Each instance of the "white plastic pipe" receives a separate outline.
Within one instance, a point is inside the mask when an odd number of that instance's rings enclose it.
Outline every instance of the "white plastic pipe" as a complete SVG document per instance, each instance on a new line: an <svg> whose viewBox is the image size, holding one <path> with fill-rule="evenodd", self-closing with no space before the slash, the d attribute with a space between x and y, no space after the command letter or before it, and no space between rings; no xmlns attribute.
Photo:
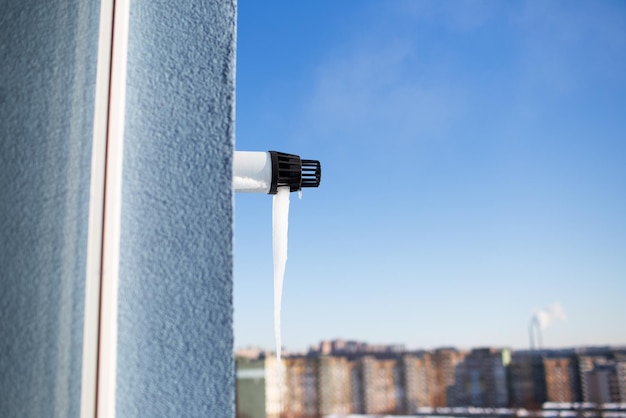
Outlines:
<svg viewBox="0 0 626 418"><path fill-rule="evenodd" d="M279 187L289 187L290 192L300 191L304 187L310 188L319 186L321 177L321 166L318 160L303 160L297 155L274 151L263 152L235 151L233 162L233 187L235 192L245 192L271 194L276 194Z"/></svg>
<svg viewBox="0 0 626 418"><path fill-rule="evenodd" d="M269 152L244 151L235 151L233 163L233 186L235 192L265 193L269 193L272 181L272 164L271 157Z"/></svg>

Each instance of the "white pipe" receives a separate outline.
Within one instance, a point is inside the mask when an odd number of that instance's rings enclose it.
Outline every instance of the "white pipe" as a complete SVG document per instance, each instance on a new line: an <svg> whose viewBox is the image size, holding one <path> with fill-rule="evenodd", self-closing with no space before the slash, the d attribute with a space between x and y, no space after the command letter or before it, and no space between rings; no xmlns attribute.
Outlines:
<svg viewBox="0 0 626 418"><path fill-rule="evenodd" d="M240 151L235 151L233 162L233 185L235 192L269 193L272 182L272 164L271 157L269 152Z"/></svg>
<svg viewBox="0 0 626 418"><path fill-rule="evenodd" d="M233 161L233 188L235 192L246 192L270 194L276 194L279 187L289 187L291 192L299 191L304 187L318 187L321 179L321 166L318 160L303 160L297 155L290 154L274 151L265 152L235 151Z"/></svg>

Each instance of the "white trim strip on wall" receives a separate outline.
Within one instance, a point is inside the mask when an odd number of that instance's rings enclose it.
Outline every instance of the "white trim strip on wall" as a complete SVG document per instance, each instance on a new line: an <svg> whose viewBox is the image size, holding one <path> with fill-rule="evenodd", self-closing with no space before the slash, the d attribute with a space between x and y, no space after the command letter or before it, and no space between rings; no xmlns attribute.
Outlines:
<svg viewBox="0 0 626 418"><path fill-rule="evenodd" d="M113 21L113 0L101 0L100 7L95 94L90 184L85 291L85 305L82 358L81 407L81 418L94 418L96 413L97 372L101 276L105 170L108 119Z"/></svg>
<svg viewBox="0 0 626 418"><path fill-rule="evenodd" d="M89 219L87 251L81 397L81 418L104 418L115 417L115 405L117 353L117 313L121 204L123 147L125 112L126 70L128 42L129 0L101 0L95 98L90 189Z"/></svg>
<svg viewBox="0 0 626 418"><path fill-rule="evenodd" d="M129 12L130 0L114 0L114 14L110 93L107 144L103 235L102 276L100 311L100 331L98 355L97 418L115 417L116 373L117 363L117 330L119 257L122 187L122 171L124 136L126 81L128 42Z"/></svg>

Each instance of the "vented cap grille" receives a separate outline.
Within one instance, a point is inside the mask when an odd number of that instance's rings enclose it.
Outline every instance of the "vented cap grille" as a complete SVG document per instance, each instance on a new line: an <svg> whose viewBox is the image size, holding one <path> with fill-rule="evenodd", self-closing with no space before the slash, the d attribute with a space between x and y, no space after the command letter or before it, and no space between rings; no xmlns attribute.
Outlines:
<svg viewBox="0 0 626 418"><path fill-rule="evenodd" d="M269 151L271 157L272 167L272 181L269 193L276 194L279 187L288 186L291 192L298 191L303 187L318 187L321 179L321 165L319 161L313 160L301 160L300 156L274 151Z"/></svg>
<svg viewBox="0 0 626 418"><path fill-rule="evenodd" d="M302 160L302 180L301 187L319 187L321 179L321 163L317 160Z"/></svg>

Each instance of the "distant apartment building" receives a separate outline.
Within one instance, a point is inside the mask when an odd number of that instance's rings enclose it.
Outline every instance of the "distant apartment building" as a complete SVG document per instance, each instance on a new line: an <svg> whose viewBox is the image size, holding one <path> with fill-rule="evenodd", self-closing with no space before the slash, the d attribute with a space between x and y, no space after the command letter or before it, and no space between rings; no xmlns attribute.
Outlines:
<svg viewBox="0 0 626 418"><path fill-rule="evenodd" d="M351 361L351 378L352 400L352 412L361 413L364 409L364 396L362 372L362 367L358 361Z"/></svg>
<svg viewBox="0 0 626 418"><path fill-rule="evenodd" d="M287 366L284 359L279 362L273 354L265 358L266 401L267 418L277 418L281 417L282 410L282 400L285 395L287 387L285 384L286 380L286 376Z"/></svg>
<svg viewBox="0 0 626 418"><path fill-rule="evenodd" d="M510 351L491 348L473 349L461 363L457 364L455 382L448 392L448 404L452 406L497 407L508 407L509 399L506 368L510 361Z"/></svg>
<svg viewBox="0 0 626 418"><path fill-rule="evenodd" d="M333 345L331 341L327 341L325 340L320 342L319 347L319 354L324 355L330 355L333 351Z"/></svg>
<svg viewBox="0 0 626 418"><path fill-rule="evenodd" d="M461 363L467 354L452 348L443 348L435 350L432 354L432 362L434 370L434 387L432 391L432 404L429 406L438 407L442 407L449 406L448 397L448 392L452 390L455 384L456 374L456 369L459 363Z"/></svg>
<svg viewBox="0 0 626 418"><path fill-rule="evenodd" d="M509 401L511 407L535 410L539 410L547 399L544 367L543 362L543 356L533 351L527 352L513 353L511 361L508 367Z"/></svg>
<svg viewBox="0 0 626 418"><path fill-rule="evenodd" d="M265 369L264 360L254 360L246 358L238 358L236 362L237 370L236 378L237 390L237 398L236 402L237 418L266 418L266 402L265 395L266 391L265 378Z"/></svg>
<svg viewBox="0 0 626 418"><path fill-rule="evenodd" d="M279 370L277 360L273 357L255 359L243 357L238 357L236 361L237 374L236 372L237 397L236 404L237 418L279 418L281 415L281 387L279 374L285 370Z"/></svg>
<svg viewBox="0 0 626 418"><path fill-rule="evenodd" d="M598 363L594 364L593 368L585 373L588 386L588 397L590 402L599 403L618 403L626 401L622 398L623 386L623 381L624 367L626 363L618 363L611 360L606 362ZM620 377L622 377L622 382L620 382Z"/></svg>
<svg viewBox="0 0 626 418"><path fill-rule="evenodd" d="M306 357L293 357L285 359L285 379L284 384L286 389L283 395L283 416L287 418L317 418L319 414L318 387L319 365L318 358Z"/></svg>
<svg viewBox="0 0 626 418"><path fill-rule="evenodd" d="M337 339L335 340L323 340L318 344L310 347L309 351L309 355L360 355L390 353L403 353L407 350L403 344L383 345L379 344L375 345L349 340Z"/></svg>
<svg viewBox="0 0 626 418"><path fill-rule="evenodd" d="M359 360L359 365L361 370L363 401L363 408L362 412L368 414L386 414L401 413L403 408L404 393L400 383L400 373L397 359L377 359L372 356L365 356Z"/></svg>
<svg viewBox="0 0 626 418"><path fill-rule="evenodd" d="M592 370L596 361L604 361L607 359L604 357L595 357L584 355L580 355L577 357L581 400L584 402L591 402L590 397L588 377L588 373Z"/></svg>
<svg viewBox="0 0 626 418"><path fill-rule="evenodd" d="M620 396L620 403L626 403L626 358L625 358L617 363L616 366L617 378Z"/></svg>
<svg viewBox="0 0 626 418"><path fill-rule="evenodd" d="M434 404L434 399L436 391L436 371L434 367L433 357L431 353L422 353L418 355L412 354L406 354L401 357L401 363L402 379L405 395L404 413L415 413L419 407L432 407Z"/></svg>
<svg viewBox="0 0 626 418"><path fill-rule="evenodd" d="M556 357L554 358L544 358L543 362L546 386L546 396L548 402L570 403L580 401L577 394L577 366L573 357Z"/></svg>
<svg viewBox="0 0 626 418"><path fill-rule="evenodd" d="M571 403L582 402L580 371L581 364L580 359L574 350L535 350L533 351L522 351L513 354L508 370L510 401L511 407L520 407L530 409L539 409L544 402L561 403Z"/></svg>
<svg viewBox="0 0 626 418"><path fill-rule="evenodd" d="M346 414L355 412L353 405L353 371L355 364L344 357L336 357L324 356L319 358L318 374L319 372L318 383L319 411L322 415L331 414Z"/></svg>
<svg viewBox="0 0 626 418"><path fill-rule="evenodd" d="M581 398L584 402L607 403L626 403L626 350L611 350L606 348L594 352L590 354L581 355L578 357L579 371L579 375L581 390Z"/></svg>

